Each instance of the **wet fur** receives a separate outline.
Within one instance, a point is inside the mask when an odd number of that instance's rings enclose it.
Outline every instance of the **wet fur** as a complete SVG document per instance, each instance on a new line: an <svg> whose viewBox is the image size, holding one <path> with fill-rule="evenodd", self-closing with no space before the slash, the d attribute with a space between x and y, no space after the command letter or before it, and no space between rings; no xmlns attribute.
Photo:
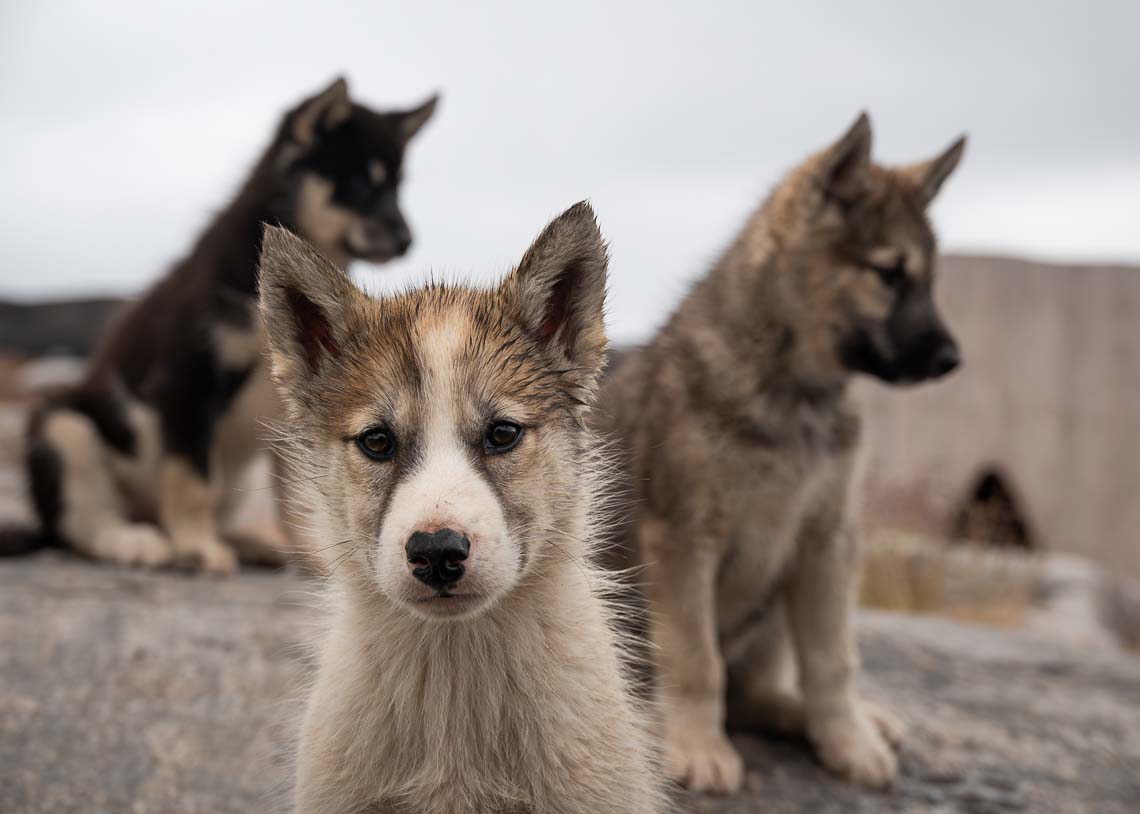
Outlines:
<svg viewBox="0 0 1140 814"><path fill-rule="evenodd" d="M233 570L240 551L246 559L280 561L286 544L280 532L261 538L222 539L236 500L234 489L252 459L263 449L261 421L280 414L263 362L264 334L257 309L257 265L264 222L308 234L342 265L357 256L381 261L402 251L410 237L395 200L405 144L434 111L435 99L409 112L376 113L352 102L342 79L288 112L240 192L201 235L189 254L113 323L94 354L84 382L44 401L29 423L27 470L41 529L0 533L0 550L15 554L39 544L61 543L94 558L150 567L175 563L217 571ZM370 173L383 183L362 186L358 176Z"/></svg>
<svg viewBox="0 0 1140 814"><path fill-rule="evenodd" d="M880 377L899 381L927 378L935 354L943 354L941 366L957 352L931 301L935 241L923 211L962 153L960 142L933 162L893 170L870 163L871 123L863 116L842 139L788 174L712 269L693 289L650 345L625 356L601 389L597 427L619 445L630 517L617 536L614 565L638 565L649 612L648 634L657 668L657 696L664 719L665 768L673 778L696 789L730 793L740 787L744 769L725 732L726 725L807 735L825 765L853 781L880 788L893 781L898 727L890 717L861 699L854 686L857 664L852 627L852 591L857 565L857 517L853 497L860 419L847 394L854 346L873 354ZM883 278L897 264L905 279Z"/></svg>
<svg viewBox="0 0 1140 814"><path fill-rule="evenodd" d="M301 475L293 489L327 558L329 624L303 721L297 764L296 810L312 814L323 812L657 812L664 806L644 717L629 693L609 576L591 563L595 524L604 508L594 502L601 474L598 445L583 423L605 353L602 315L606 254L590 208L579 204L549 226L510 276L495 291L437 284L392 297L368 299L299 241L278 230L265 238L262 302L271 332L274 372L289 412L279 434ZM460 529L474 541L459 592L473 579L485 595L477 607L428 613L417 601L445 603L410 577L402 549L409 532L439 525ZM478 444L487 423L500 415L527 427L517 449L488 456ZM399 443L392 459L378 462L363 455L353 439L377 423L388 428Z"/></svg>

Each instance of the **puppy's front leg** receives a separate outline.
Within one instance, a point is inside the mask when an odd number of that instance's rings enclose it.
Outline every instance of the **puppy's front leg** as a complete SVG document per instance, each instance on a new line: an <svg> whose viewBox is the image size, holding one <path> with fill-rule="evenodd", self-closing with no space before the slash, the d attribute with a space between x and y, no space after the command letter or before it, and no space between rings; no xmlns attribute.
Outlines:
<svg viewBox="0 0 1140 814"><path fill-rule="evenodd" d="M216 487L189 462L176 455L170 455L162 462L160 473L160 519L171 540L176 560L186 565L220 573L230 573L238 568L238 560L235 551L221 540L217 530L218 495Z"/></svg>
<svg viewBox="0 0 1140 814"><path fill-rule="evenodd" d="M857 538L854 530L838 521L809 523L802 534L798 561L788 594L789 617L795 642L803 695L807 733L822 761L832 771L859 784L875 788L888 787L897 774L897 762L889 741L897 739L897 723L860 700L854 686L857 663L853 624L853 594L857 565Z"/></svg>
<svg viewBox="0 0 1140 814"><path fill-rule="evenodd" d="M692 540L678 541L677 533L656 517L647 514L639 521L638 532L650 618L650 639L657 668L657 689L663 722L664 760L666 773L674 780L693 789L727 794L739 789L743 776L743 763L724 732L725 667L718 644L715 599L715 584L720 555L716 546Z"/></svg>

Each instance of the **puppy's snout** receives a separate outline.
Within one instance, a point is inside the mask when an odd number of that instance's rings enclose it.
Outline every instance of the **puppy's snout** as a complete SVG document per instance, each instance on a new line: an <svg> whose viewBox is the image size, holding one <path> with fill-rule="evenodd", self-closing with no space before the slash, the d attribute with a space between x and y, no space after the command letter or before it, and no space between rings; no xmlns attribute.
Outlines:
<svg viewBox="0 0 1140 814"><path fill-rule="evenodd" d="M929 365L929 373L932 378L938 378L948 374L958 367L961 362L961 355L957 344L947 336L937 347L931 357Z"/></svg>
<svg viewBox="0 0 1140 814"><path fill-rule="evenodd" d="M462 561L467 560L470 550L470 542L467 537L449 528L445 528L432 532L418 531L412 534L406 544L406 554L408 563L413 567L412 573L417 579L434 589L441 590L451 587L461 579L466 571Z"/></svg>
<svg viewBox="0 0 1140 814"><path fill-rule="evenodd" d="M412 237L407 225L400 223L393 231L393 240L396 254L400 256L404 255L408 250L412 243Z"/></svg>

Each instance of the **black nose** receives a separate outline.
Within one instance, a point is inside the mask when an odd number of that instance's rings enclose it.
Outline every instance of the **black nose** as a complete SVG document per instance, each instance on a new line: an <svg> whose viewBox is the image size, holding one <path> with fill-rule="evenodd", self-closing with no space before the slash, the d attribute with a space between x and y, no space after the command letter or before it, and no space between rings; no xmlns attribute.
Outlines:
<svg viewBox="0 0 1140 814"><path fill-rule="evenodd" d="M393 241L397 255L404 255L410 247L412 242L412 238L410 232L407 227L402 225L397 227L393 235Z"/></svg>
<svg viewBox="0 0 1140 814"><path fill-rule="evenodd" d="M960 351L954 341L950 340L942 343L931 358L930 365L931 376L936 378L946 375L958 367L961 362Z"/></svg>
<svg viewBox="0 0 1140 814"><path fill-rule="evenodd" d="M470 543L467 537L453 530L445 528L434 532L414 532L406 544L407 561L414 566L412 574L420 581L435 589L440 590L451 587L463 577L465 568L462 562L467 559L470 549Z"/></svg>

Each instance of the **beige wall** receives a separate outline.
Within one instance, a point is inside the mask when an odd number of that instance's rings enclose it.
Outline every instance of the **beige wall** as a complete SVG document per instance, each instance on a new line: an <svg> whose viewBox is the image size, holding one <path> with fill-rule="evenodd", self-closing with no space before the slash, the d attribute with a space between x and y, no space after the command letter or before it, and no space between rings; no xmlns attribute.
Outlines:
<svg viewBox="0 0 1140 814"><path fill-rule="evenodd" d="M966 366L946 381L903 392L866 381L858 385L867 427L866 477L869 521L942 532L961 497L982 467L995 463L1008 475L1042 547L1082 553L1140 578L1140 269L1119 267L1063 267L1007 259L953 256L942 259L937 297L963 348Z"/></svg>

